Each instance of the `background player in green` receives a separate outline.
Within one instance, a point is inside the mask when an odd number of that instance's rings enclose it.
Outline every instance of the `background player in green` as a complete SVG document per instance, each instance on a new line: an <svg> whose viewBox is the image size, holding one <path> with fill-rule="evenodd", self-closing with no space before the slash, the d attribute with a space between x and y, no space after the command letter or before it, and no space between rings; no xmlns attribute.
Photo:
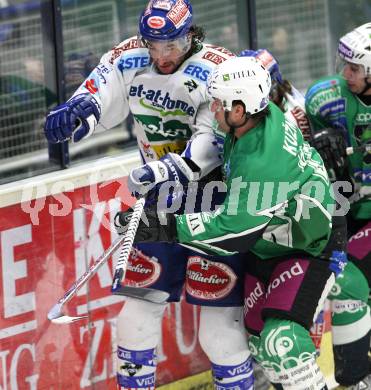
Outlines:
<svg viewBox="0 0 371 390"><path fill-rule="evenodd" d="M346 273L338 278L330 296L332 303L332 331L335 366L335 377L337 382L352 389L371 389L371 377L366 377L369 373L368 353L370 341L371 317L368 302L371 278L371 234L369 234L371 227L371 155L367 148L371 142L371 23L367 23L348 33L340 39L337 52L337 75L323 78L314 83L308 90L306 97L306 111L314 131L314 145L323 157L332 180L345 180L352 183L352 191L348 194L351 205L350 211L347 215L348 227L348 254L351 261L348 265ZM346 147L353 152L346 156Z"/></svg>
<svg viewBox="0 0 371 390"><path fill-rule="evenodd" d="M167 223L162 225L155 210L147 210L148 226L141 221L135 241L178 241L183 244L192 246L202 253L228 254L238 252L249 252L246 257L245 298L245 324L250 333L250 348L255 358L265 369L270 380L288 389L327 389L324 378L315 361L315 348L309 335L309 330L334 282L338 264L318 257L322 254L328 242L331 231L331 214L333 201L330 182L319 154L305 142L299 129L291 122L286 119L280 109L269 101L271 82L270 74L257 59L249 57L229 59L215 69L208 81L208 90L213 100L211 107L220 126L227 134L224 149L224 171L227 188L226 200L216 212L206 212L177 216L167 214ZM120 213L118 218L125 226L127 213Z"/></svg>
<svg viewBox="0 0 371 390"><path fill-rule="evenodd" d="M270 95L270 100L274 102L282 111L287 119L292 121L301 130L304 140L310 142L312 137L312 133L309 122L305 112L305 98L281 73L278 60L274 57L272 53L266 49L258 49L257 51L251 50L245 50L239 53L238 56L254 57L261 61L263 65L270 73L272 81L272 85ZM325 327L325 319L324 310L322 310L310 330L310 334L316 349L318 357L321 352L321 342ZM333 227L335 223L337 235L340 230L344 232L341 235L341 242L338 249L341 250L346 242L346 218L343 216L338 216L332 219ZM262 376L258 374L259 367L255 368L255 382L262 381ZM283 389L279 384L273 384L276 389ZM334 246L336 242L332 241Z"/></svg>

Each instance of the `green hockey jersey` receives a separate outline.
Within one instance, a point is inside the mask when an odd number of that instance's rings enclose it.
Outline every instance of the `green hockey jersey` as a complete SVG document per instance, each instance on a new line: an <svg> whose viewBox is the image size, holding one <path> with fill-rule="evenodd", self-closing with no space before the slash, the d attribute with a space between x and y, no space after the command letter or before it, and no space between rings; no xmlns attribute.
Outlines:
<svg viewBox="0 0 371 390"><path fill-rule="evenodd" d="M371 106L367 106L354 94L348 89L346 81L340 76L333 76L323 78L314 83L308 90L306 97L306 111L312 126L314 132L329 127L337 129L343 133L349 146L355 148L363 146L371 142ZM349 173L354 180L355 184L355 192L351 199L351 212L355 219L371 219L371 154L366 151L358 151L347 157L348 161Z"/></svg>
<svg viewBox="0 0 371 390"><path fill-rule="evenodd" d="M231 133L226 136L224 144L224 170L227 193L224 203L214 212L204 212L177 216L177 230L179 242L192 247L202 252L223 255L239 252L246 252L250 250L263 259L303 251L315 256L321 253L327 243L331 229L331 218L334 201L328 176L319 154L304 141L301 132L273 103L269 103L270 114L237 140Z"/></svg>

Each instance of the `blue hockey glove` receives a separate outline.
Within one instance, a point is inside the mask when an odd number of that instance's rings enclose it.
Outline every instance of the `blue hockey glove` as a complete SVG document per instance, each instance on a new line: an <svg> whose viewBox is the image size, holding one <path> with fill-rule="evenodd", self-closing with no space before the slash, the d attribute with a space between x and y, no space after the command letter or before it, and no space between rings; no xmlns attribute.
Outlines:
<svg viewBox="0 0 371 390"><path fill-rule="evenodd" d="M65 141L72 138L73 142L78 142L83 138L91 135L100 118L100 108L95 98L89 94L81 94L72 98L64 104L56 107L48 114L44 127L45 136L50 143L56 143Z"/></svg>
<svg viewBox="0 0 371 390"><path fill-rule="evenodd" d="M132 170L128 178L128 188L132 195L138 198L149 193L157 192L159 184L166 182L172 182L177 185L182 189L188 185L189 181L197 179L197 172L194 172L182 157L173 153L169 153L161 158L160 160L151 162Z"/></svg>
<svg viewBox="0 0 371 390"><path fill-rule="evenodd" d="M176 220L174 214L164 213L158 214L156 208L152 207L147 209L146 209L139 224L134 241L135 243L146 242L176 242L177 240ZM118 212L114 219L114 224L118 234L126 234L127 226L130 221L133 210L130 209L124 212Z"/></svg>

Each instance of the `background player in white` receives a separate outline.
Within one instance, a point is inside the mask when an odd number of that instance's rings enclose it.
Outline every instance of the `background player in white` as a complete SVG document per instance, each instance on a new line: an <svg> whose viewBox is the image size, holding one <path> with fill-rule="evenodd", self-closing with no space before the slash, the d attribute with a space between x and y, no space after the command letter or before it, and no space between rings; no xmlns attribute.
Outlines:
<svg viewBox="0 0 371 390"><path fill-rule="evenodd" d="M270 99L284 112L285 116L299 127L306 141L311 141L311 133L308 119L305 112L305 97L293 86L291 82L283 77L280 70L278 61L268 49L258 49L257 51L251 50L244 50L239 53L239 56L255 57L261 61L265 67L270 73L272 81L272 86L270 95Z"/></svg>
<svg viewBox="0 0 371 390"><path fill-rule="evenodd" d="M144 166L132 172L129 178L129 189L135 193L139 183L159 183L167 180L187 183L191 180L219 178L221 161L212 128L213 116L209 111L206 93L206 80L214 67L234 55L224 48L203 43L203 32L199 27L192 25L192 9L189 0L151 0L139 18L139 36L127 39L102 57L100 62L87 79L68 101L55 109L48 115L45 126L45 134L50 142L61 142L71 138L75 142L87 137L98 127L111 128L126 118L130 111L133 115L138 145ZM151 243L137 246L147 256L141 260L152 262L148 268L155 269L146 285L170 293L169 301L178 301L185 281L187 302L202 306L199 331L199 341L211 362L215 385L220 389L234 388L249 389L253 386L252 368L242 319L243 291L243 280L239 277L245 272L239 255L224 257L201 255L177 244ZM166 306L128 298L118 318L118 367L117 378L119 386L124 389L152 389L155 385L156 355L155 350L160 337L162 318ZM157 196L156 185L148 197L148 203ZM130 285L136 285L135 272L131 272ZM218 275L218 283L213 283L213 275Z"/></svg>

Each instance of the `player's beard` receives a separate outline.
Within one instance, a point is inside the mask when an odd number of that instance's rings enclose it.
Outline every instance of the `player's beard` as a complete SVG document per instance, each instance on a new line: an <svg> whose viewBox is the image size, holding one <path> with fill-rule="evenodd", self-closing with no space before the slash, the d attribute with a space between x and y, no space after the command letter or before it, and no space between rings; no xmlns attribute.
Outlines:
<svg viewBox="0 0 371 390"><path fill-rule="evenodd" d="M183 63L186 57L187 56L184 56L180 57L176 60L171 60L164 62L165 63L163 64L167 66L162 66L160 67L158 63L160 61L158 60L152 60L152 61L157 72L160 74L166 75L175 73Z"/></svg>
<svg viewBox="0 0 371 390"><path fill-rule="evenodd" d="M170 62L166 63L166 66L162 66L160 67L159 65L155 64L155 67L158 73L165 75L174 73L179 66L180 65L175 65L177 64L173 62Z"/></svg>

